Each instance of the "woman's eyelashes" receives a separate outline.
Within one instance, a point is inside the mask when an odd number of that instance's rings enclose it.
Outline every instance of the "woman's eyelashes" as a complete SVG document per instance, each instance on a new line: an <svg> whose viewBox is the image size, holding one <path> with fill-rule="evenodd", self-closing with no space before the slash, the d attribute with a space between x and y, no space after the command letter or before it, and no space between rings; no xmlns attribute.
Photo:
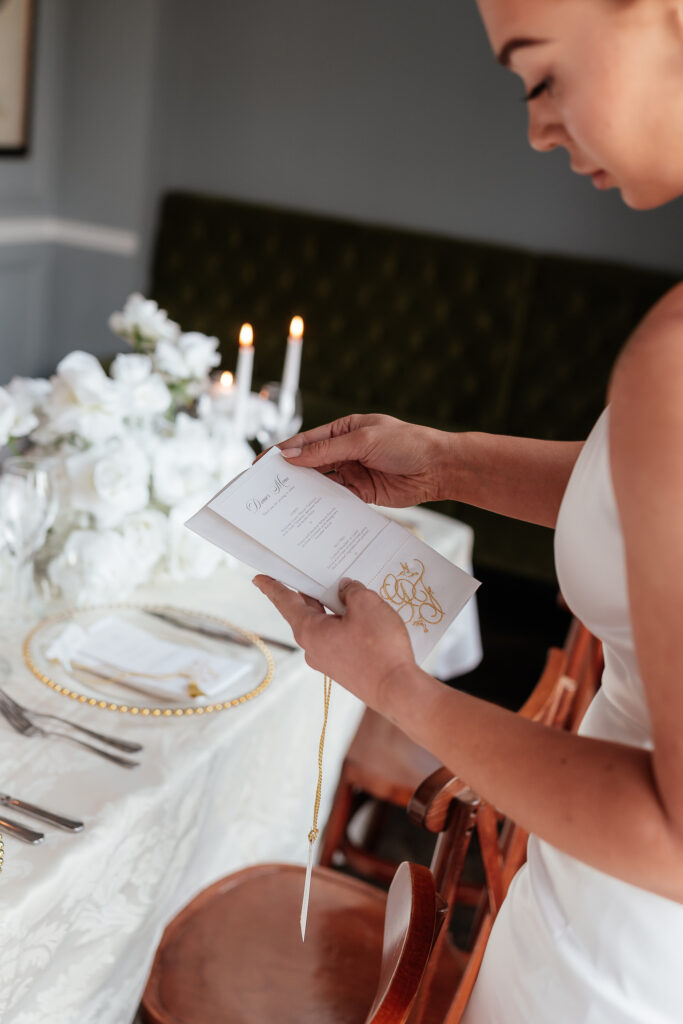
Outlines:
<svg viewBox="0 0 683 1024"><path fill-rule="evenodd" d="M524 102L529 103L536 99L551 88L552 79L546 78L530 90L523 98Z"/></svg>

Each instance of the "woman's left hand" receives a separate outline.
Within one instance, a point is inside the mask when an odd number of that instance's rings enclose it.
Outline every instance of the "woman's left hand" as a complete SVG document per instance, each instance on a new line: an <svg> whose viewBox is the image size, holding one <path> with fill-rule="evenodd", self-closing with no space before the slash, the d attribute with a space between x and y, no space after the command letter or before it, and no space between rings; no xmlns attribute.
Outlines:
<svg viewBox="0 0 683 1024"><path fill-rule="evenodd" d="M307 662L311 667L328 675L374 709L386 714L391 702L387 687L392 677L406 669L415 670L415 661L406 627L399 615L375 593L356 581L345 580L340 584L339 595L347 610L344 616L328 614L319 602L286 587L267 576L259 575L252 581L271 601L291 626L296 641L304 650Z"/></svg>

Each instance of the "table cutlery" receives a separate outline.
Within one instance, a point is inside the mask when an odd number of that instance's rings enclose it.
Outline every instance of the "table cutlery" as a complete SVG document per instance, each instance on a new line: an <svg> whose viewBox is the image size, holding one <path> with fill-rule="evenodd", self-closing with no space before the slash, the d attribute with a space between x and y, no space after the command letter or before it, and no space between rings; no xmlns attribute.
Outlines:
<svg viewBox="0 0 683 1024"><path fill-rule="evenodd" d="M85 825L81 822L68 818L5 794L0 793L0 805L11 808L65 830L73 832L81 832Z"/></svg>
<svg viewBox="0 0 683 1024"><path fill-rule="evenodd" d="M244 646L251 646L252 641L237 630L233 630L228 625L215 624L202 619L199 613L197 620L192 619L184 614L143 608L145 613L176 626L192 632ZM300 648L295 644L259 634L260 639L265 643L289 651L296 651Z"/></svg>
<svg viewBox="0 0 683 1024"><path fill-rule="evenodd" d="M117 670L107 671L80 663L72 662L72 668L81 673L89 674L95 677L120 686L147 697L151 697L157 702L172 704L173 698L162 696L158 691L146 688L138 682L134 683L118 675L112 674ZM188 693L189 696L194 696L199 694Z"/></svg>
<svg viewBox="0 0 683 1024"><path fill-rule="evenodd" d="M0 817L0 829L4 833L10 834L27 843L34 845L41 843L44 839L44 834L28 828L14 821Z"/></svg>
<svg viewBox="0 0 683 1024"><path fill-rule="evenodd" d="M115 754L82 740L66 732L55 729L46 729L36 725L23 713L10 706L0 699L0 713L16 731L27 736L53 736L67 740L93 752L110 761L126 768L133 768L138 766L139 762Z"/></svg>
<svg viewBox="0 0 683 1024"><path fill-rule="evenodd" d="M143 748L141 744L116 738L78 724L72 721L53 714L39 712L21 705L1 688L0 691L0 702L3 698L26 716L32 718L49 719L57 721L91 737L120 750L130 753L140 752Z"/></svg>

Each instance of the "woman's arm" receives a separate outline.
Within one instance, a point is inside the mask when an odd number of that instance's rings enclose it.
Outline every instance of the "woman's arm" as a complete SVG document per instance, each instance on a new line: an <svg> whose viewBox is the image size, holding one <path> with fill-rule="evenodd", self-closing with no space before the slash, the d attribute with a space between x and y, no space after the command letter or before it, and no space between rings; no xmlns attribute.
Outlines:
<svg viewBox="0 0 683 1024"><path fill-rule="evenodd" d="M353 415L292 437L279 446L293 464L315 468L328 473L366 501L397 507L437 500L452 499L537 524L554 527L561 500L571 471L582 446L582 442L552 442L479 433L450 433L407 423L391 417Z"/></svg>
<svg viewBox="0 0 683 1024"><path fill-rule="evenodd" d="M610 438L612 473L624 539L632 627L652 723L653 751L555 731L440 684L415 666L405 626L395 612L359 583L350 583L341 590L348 609L344 618L326 615L317 604L259 576L256 582L288 619L311 665L328 673L428 749L483 796L530 831L574 857L615 877L683 903L683 479L683 302L674 297L651 313L635 334L615 372L610 395Z"/></svg>
<svg viewBox="0 0 683 1024"><path fill-rule="evenodd" d="M416 669L395 678L385 690L384 705L393 704L392 718L419 743L427 746L475 788L530 831L584 862L631 883L683 903L683 518L683 294L676 288L640 325L617 365L610 390L610 451L612 475L624 540L630 612L638 662L644 682L655 746L651 751L551 731L456 692L444 693L433 688ZM416 701L411 680L424 698Z"/></svg>
<svg viewBox="0 0 683 1024"><path fill-rule="evenodd" d="M409 671L388 677L381 709L418 744L426 747L482 796L526 829L577 859L612 876L671 899L683 902L683 835L678 824L671 819L654 776L655 754L641 749L553 730L456 690L438 686L415 666Z"/></svg>
<svg viewBox="0 0 683 1024"><path fill-rule="evenodd" d="M446 483L447 497L513 518L549 527L555 527L561 501L574 465L584 442L555 442L480 433L449 434L451 448L450 473Z"/></svg>
<svg viewBox="0 0 683 1024"><path fill-rule="evenodd" d="M339 591L348 608L345 617L327 615L319 604L262 575L253 581L288 620L310 666L328 674L370 706L396 723L410 738L427 749L485 798L528 830L580 860L611 875L683 903L683 832L678 818L672 818L656 781L655 754L640 749L561 732L524 719L505 709L445 686L415 666L407 631L399 616L373 592L351 580ZM680 722L671 726L680 735Z"/></svg>

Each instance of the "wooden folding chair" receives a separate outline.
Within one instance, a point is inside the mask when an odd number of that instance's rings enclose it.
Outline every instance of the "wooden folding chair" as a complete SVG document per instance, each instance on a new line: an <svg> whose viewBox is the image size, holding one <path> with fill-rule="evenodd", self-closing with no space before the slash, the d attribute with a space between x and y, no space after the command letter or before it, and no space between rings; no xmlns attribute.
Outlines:
<svg viewBox="0 0 683 1024"><path fill-rule="evenodd" d="M444 807L452 814L452 801L477 807L474 821L485 878L484 887L464 883L461 878L461 866L452 872L449 859L442 857L443 833L437 840L432 866L437 891L448 905L450 916L457 905L476 907L469 949L457 951L446 927L437 938L425 974L421 991L410 1018L410 1024L458 1024L477 976L491 928L513 876L524 861L528 836L519 826L498 814L491 805L481 800L464 782L442 766L419 786L408 805L408 814L415 824L430 831L442 832ZM519 714L552 727L564 728L571 711L577 685L566 675L567 655L562 649L550 648L541 678ZM454 975L450 966L455 956L459 961L460 971Z"/></svg>
<svg viewBox="0 0 683 1024"><path fill-rule="evenodd" d="M480 801L476 818L476 830L485 879L484 889L461 883L451 892L437 886L438 891L448 896L451 912L456 904L475 905L476 912L471 931L471 943L462 972L457 981L450 1004L444 1012L443 997L437 991L436 1000L429 990L440 971L440 948L449 940L446 928L439 934L428 965L419 997L410 1019L411 1024L459 1024L474 986L493 924L513 877L525 861L528 833L512 820L499 814L492 805ZM563 650L551 648L541 677L529 698L518 713L522 716L554 728L576 730L600 683L603 664L601 643L577 620L573 620ZM434 805L433 790L440 788L464 796L463 782L441 769L423 783L408 805L409 816L418 825L430 827L425 819L425 807Z"/></svg>
<svg viewBox="0 0 683 1024"><path fill-rule="evenodd" d="M142 1001L141 1013L147 1024L273 1024L396 1024L407 1021L435 941L446 917L448 901L458 884L480 801L461 784L455 787L450 775L445 786L431 785L417 796L429 831L439 833L431 869L404 862L396 872L388 895L377 887L324 867L314 867L306 942L301 944L299 918L305 870L300 866L273 864L251 867L223 879L200 894L170 923L162 938ZM429 986L446 1008L463 967L463 959L449 942L440 946L440 972Z"/></svg>
<svg viewBox="0 0 683 1024"><path fill-rule="evenodd" d="M440 762L430 753L417 745L387 719L368 708L344 760L330 815L322 838L320 864L327 866L342 862L365 877L388 885L397 864L373 852L371 848L381 827L383 812L388 805L407 807L412 795L423 780L440 767ZM576 690L571 700L571 709L562 726L576 729L598 686L601 667L601 645L578 620L574 619L563 649L567 658L565 674L576 682ZM348 832L350 823L361 807L369 801L376 801L376 807L368 830L362 843L353 840ZM534 692L519 713L527 717L534 717L545 696L544 686L551 684L552 677L544 674Z"/></svg>

